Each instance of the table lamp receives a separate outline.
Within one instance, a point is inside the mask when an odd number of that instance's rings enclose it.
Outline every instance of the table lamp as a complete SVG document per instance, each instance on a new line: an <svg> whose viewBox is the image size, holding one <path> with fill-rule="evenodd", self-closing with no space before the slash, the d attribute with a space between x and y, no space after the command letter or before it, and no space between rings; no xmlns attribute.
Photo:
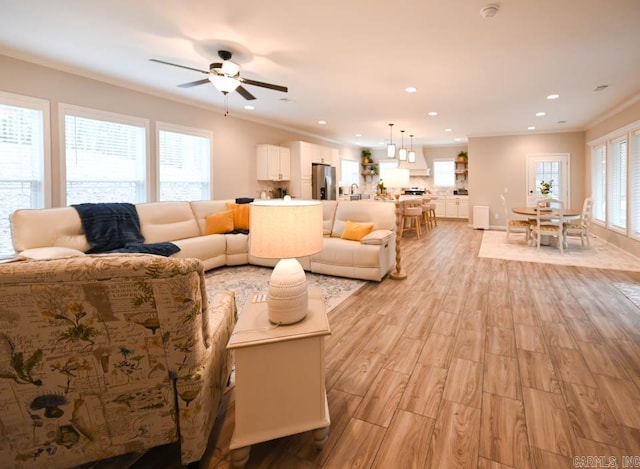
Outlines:
<svg viewBox="0 0 640 469"><path fill-rule="evenodd" d="M300 321L306 316L308 308L308 292L305 272L296 257L307 256L321 251L323 238L323 212L321 203L314 201L298 201L286 196L284 200L264 200L256 201L251 204L250 219L250 254L257 257L279 259L270 277L267 304L269 320L276 324L290 324Z"/></svg>
<svg viewBox="0 0 640 469"><path fill-rule="evenodd" d="M392 168L385 171L385 175L384 179L385 185L391 189L395 189L395 203L396 225L396 241L395 245L396 251L396 259L395 270L389 274L391 279L398 280L402 280L407 278L406 272L402 271L401 262L401 253L400 246L401 238L399 234L401 231L401 223L403 223L399 197L401 189L410 185L410 174L409 169Z"/></svg>

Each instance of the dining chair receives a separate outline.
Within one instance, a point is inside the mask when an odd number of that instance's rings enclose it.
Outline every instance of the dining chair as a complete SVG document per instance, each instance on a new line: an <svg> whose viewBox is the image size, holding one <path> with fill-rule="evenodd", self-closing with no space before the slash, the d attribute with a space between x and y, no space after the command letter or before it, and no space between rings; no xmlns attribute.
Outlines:
<svg viewBox="0 0 640 469"><path fill-rule="evenodd" d="M529 240L530 230L532 223L529 219L515 218L513 217L507 207L506 199L502 193L500 196L506 221L506 236L508 240L512 231L517 232L521 232L525 233L525 238Z"/></svg>
<svg viewBox="0 0 640 469"><path fill-rule="evenodd" d="M559 199L549 198L536 200L536 224L531 226L531 237L536 243L537 249L539 249L544 237L553 237L557 238L557 246L562 254L564 247L563 234L564 230L563 215L561 211L563 207L563 203Z"/></svg>
<svg viewBox="0 0 640 469"><path fill-rule="evenodd" d="M415 198L413 199L408 199L404 200L403 207L402 216L400 237L402 237L405 231L415 230L418 238L421 238L421 220L423 215L422 202L422 198ZM406 224L407 220L409 222L409 226L407 229Z"/></svg>
<svg viewBox="0 0 640 469"><path fill-rule="evenodd" d="M580 218L566 221L564 224L563 236L566 242L567 237L574 235L580 236L582 246L585 246L585 240L586 238L586 243L590 248L589 233L592 216L593 199L592 196L585 198Z"/></svg>

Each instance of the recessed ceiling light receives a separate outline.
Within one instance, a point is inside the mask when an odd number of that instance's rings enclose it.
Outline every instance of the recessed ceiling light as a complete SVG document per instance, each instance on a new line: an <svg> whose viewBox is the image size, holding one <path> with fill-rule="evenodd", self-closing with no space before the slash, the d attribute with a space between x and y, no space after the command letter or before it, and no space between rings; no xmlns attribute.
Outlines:
<svg viewBox="0 0 640 469"><path fill-rule="evenodd" d="M459 138L454 138L454 141L460 141L463 139Z"/></svg>
<svg viewBox="0 0 640 469"><path fill-rule="evenodd" d="M534 114L538 117L541 117L546 115L546 112L536 112L536 114Z"/></svg>
<svg viewBox="0 0 640 469"><path fill-rule="evenodd" d="M405 88L405 90L407 93L414 93L418 90L414 87L409 87Z"/></svg>
<svg viewBox="0 0 640 469"><path fill-rule="evenodd" d="M554 100L559 98L559 95L557 94L551 94L547 96L547 99L550 100Z"/></svg>
<svg viewBox="0 0 640 469"><path fill-rule="evenodd" d="M327 123L328 122L324 120L320 120L319 119L318 124L322 125L326 125Z"/></svg>
<svg viewBox="0 0 640 469"><path fill-rule="evenodd" d="M530 126L526 129L530 130L534 130L537 128L534 126Z"/></svg>
<svg viewBox="0 0 640 469"><path fill-rule="evenodd" d="M246 105L245 104L244 109L249 110L254 110L255 108L254 106L250 105Z"/></svg>
<svg viewBox="0 0 640 469"><path fill-rule="evenodd" d="M450 128L445 128L444 131L447 132L452 132L452 129Z"/></svg>
<svg viewBox="0 0 640 469"><path fill-rule="evenodd" d="M386 142L379 142L379 145L386 145Z"/></svg>
<svg viewBox="0 0 640 469"><path fill-rule="evenodd" d="M354 137L362 137L362 134L358 133L354 135L356 136Z"/></svg>
<svg viewBox="0 0 640 469"><path fill-rule="evenodd" d="M433 111L432 111L427 114L430 116L437 116L438 114L437 112Z"/></svg>

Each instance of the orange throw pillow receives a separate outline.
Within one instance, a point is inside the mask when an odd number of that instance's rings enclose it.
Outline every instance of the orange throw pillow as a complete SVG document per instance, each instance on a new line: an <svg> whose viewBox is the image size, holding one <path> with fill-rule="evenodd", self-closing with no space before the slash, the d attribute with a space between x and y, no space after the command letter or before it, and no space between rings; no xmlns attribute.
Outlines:
<svg viewBox="0 0 640 469"><path fill-rule="evenodd" d="M373 231L373 224L361 224L349 221L347 221L341 239L360 241L367 235Z"/></svg>
<svg viewBox="0 0 640 469"><path fill-rule="evenodd" d="M216 234L221 234L228 233L234 230L234 225L233 210L226 210L228 211L213 213L206 217L205 235Z"/></svg>
<svg viewBox="0 0 640 469"><path fill-rule="evenodd" d="M233 215L234 229L238 229L249 230L249 222L250 204L246 204L226 203L226 208L233 211Z"/></svg>

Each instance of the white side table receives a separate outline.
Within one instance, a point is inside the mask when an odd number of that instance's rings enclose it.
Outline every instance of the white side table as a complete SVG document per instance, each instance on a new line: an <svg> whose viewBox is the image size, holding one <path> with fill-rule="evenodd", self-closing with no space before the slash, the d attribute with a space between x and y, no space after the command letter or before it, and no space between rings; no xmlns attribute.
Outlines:
<svg viewBox="0 0 640 469"><path fill-rule="evenodd" d="M250 445L285 436L312 430L316 446L321 449L328 437L330 419L326 395L324 361L324 336L331 334L320 289L309 288L309 310L307 316L298 323L276 327L268 321L266 302L250 303L237 322L227 348L234 350L236 368L235 403L235 427L230 446L233 467L243 467L249 457Z"/></svg>

